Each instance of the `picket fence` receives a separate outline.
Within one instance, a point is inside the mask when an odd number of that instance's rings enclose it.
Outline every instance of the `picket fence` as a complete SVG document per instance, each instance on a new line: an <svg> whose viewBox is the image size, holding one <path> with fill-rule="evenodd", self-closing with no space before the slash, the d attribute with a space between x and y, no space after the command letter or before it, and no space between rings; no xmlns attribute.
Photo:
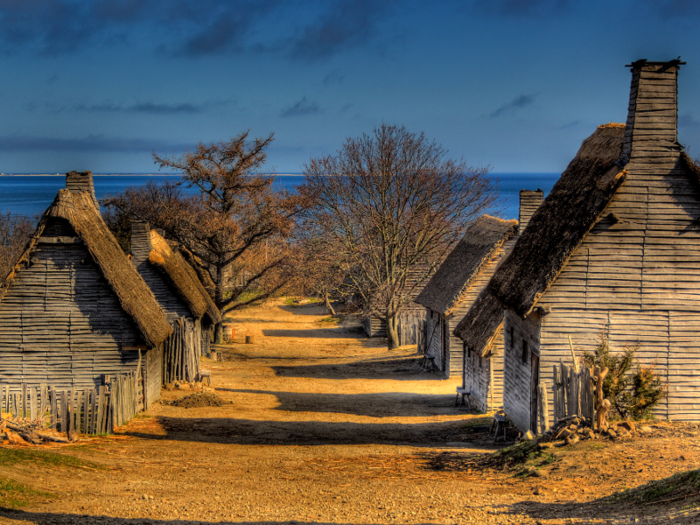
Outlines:
<svg viewBox="0 0 700 525"><path fill-rule="evenodd" d="M0 383L0 409L14 419L28 419L41 422L43 426L53 428L62 432L73 432L88 434L98 434L113 433L114 427L123 425L135 416L143 407L143 385L140 373L132 373L115 376L103 376L102 384L98 388L58 390L54 387L43 384L38 387L30 387L25 384L14 386Z"/></svg>

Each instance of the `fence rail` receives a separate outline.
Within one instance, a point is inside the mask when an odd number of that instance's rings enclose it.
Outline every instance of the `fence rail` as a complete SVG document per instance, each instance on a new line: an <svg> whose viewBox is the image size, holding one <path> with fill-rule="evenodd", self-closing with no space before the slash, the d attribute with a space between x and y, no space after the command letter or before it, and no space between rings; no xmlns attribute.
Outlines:
<svg viewBox="0 0 700 525"><path fill-rule="evenodd" d="M15 419L27 419L40 422L44 427L49 427L65 433L73 432L87 434L113 433L114 427L122 425L130 420L143 406L143 388L140 372L113 376L103 376L103 384L97 388L78 389L72 388L58 390L53 386L42 384L38 387L30 387L25 384L14 386L0 383L0 409Z"/></svg>

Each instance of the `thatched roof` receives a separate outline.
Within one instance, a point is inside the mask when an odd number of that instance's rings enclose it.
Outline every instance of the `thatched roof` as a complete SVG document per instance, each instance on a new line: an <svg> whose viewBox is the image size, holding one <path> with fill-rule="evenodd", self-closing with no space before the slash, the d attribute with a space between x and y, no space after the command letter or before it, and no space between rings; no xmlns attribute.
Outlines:
<svg viewBox="0 0 700 525"><path fill-rule="evenodd" d="M149 254L149 262L162 272L181 298L188 306L195 318L201 318L206 314L213 324L221 322L221 317L219 311L210 296L201 283L194 271L179 252L173 250L164 238L154 230L150 230L150 238L152 249Z"/></svg>
<svg viewBox="0 0 700 525"><path fill-rule="evenodd" d="M621 153L624 130L624 124L610 124L600 127L584 141L576 156L571 162L542 204L532 217L526 229L520 236L511 253L496 271L487 288L503 306L514 310L518 315L526 316L557 276L568 258L594 224L624 180L627 173L617 163Z"/></svg>
<svg viewBox="0 0 700 525"><path fill-rule="evenodd" d="M414 301L441 314L446 315L459 303L459 299L478 274L484 265L488 263L498 249L508 240L517 234L518 220L502 220L488 215L484 215L476 220L468 229L464 236L448 256L418 296Z"/></svg>
<svg viewBox="0 0 700 525"><path fill-rule="evenodd" d="M468 348L480 355L485 356L503 323L504 309L500 302L485 288L481 292L466 315L454 330L454 334L462 339Z"/></svg>
<svg viewBox="0 0 700 525"><path fill-rule="evenodd" d="M91 193L87 191L72 192L67 189L62 189L42 217L35 233L10 273L0 286L0 301L19 270L29 263L30 253L45 229L47 223L52 217L66 220L83 242L117 297L122 308L134 321L148 347L154 347L161 343L172 333L172 329L151 290L122 251L117 241L104 222L94 203Z"/></svg>

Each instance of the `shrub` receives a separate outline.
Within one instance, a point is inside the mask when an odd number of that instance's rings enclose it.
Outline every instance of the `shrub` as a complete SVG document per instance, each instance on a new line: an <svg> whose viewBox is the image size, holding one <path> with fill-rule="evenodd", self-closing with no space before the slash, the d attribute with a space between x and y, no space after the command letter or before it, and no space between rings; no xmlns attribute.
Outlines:
<svg viewBox="0 0 700 525"><path fill-rule="evenodd" d="M613 411L623 419L643 419L651 417L653 409L666 394L666 387L659 375L655 371L654 365L644 365L637 362L635 355L640 345L626 346L619 352L612 352L607 336L602 332L599 343L594 352L585 352L583 356L584 363L591 369L599 365L601 369L608 368L609 372L603 383L603 396L611 401Z"/></svg>

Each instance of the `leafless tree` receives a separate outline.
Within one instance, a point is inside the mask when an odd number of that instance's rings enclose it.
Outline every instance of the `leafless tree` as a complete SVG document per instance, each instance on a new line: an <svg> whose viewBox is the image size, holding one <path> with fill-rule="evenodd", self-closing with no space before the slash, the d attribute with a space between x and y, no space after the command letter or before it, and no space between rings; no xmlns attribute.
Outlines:
<svg viewBox="0 0 700 525"><path fill-rule="evenodd" d="M10 273L12 266L20 255L34 232L36 226L35 222L23 216L17 215L13 215L10 211L0 215L0 278L4 278Z"/></svg>
<svg viewBox="0 0 700 525"><path fill-rule="evenodd" d="M418 287L423 286L436 266L460 238L469 222L484 212L494 200L493 182L487 176L488 168L471 168L462 161L448 160L444 149L421 134L410 133L403 127L381 125L370 135L347 139L340 150L333 156L312 159L305 167L305 182L299 191L316 204L303 213L301 233L315 240L319 252L332 259L335 267L341 269L343 282L351 286L362 299L366 314L376 315L386 321L389 350L398 346L397 317Z"/></svg>
<svg viewBox="0 0 700 525"><path fill-rule="evenodd" d="M179 182L150 183L144 187L127 189L122 195L105 199L104 204L130 216L147 220L190 253L189 260L210 276L214 286L213 299L221 312L262 301L280 289L288 279L286 240L293 228L295 217L303 207L304 197L277 192L273 188L273 177L258 175L266 159L266 151L274 136L249 140L247 131L228 141L206 145L200 143L195 150L176 157L164 157L154 154L154 158L159 167L182 172L182 178ZM199 189L196 195L187 195L183 187ZM217 342L222 332L217 328Z"/></svg>

